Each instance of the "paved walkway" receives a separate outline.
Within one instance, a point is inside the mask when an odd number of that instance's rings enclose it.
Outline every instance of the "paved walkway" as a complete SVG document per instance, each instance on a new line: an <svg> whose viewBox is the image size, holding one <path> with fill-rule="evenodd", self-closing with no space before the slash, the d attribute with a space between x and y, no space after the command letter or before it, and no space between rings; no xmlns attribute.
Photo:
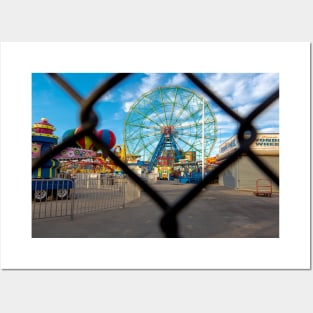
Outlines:
<svg viewBox="0 0 313 313"><path fill-rule="evenodd" d="M210 185L178 215L181 237L200 238L231 238L246 237L250 238L265 237L279 237L279 195L275 194L270 197L257 197L251 192L243 192L235 191L225 187L216 185ZM105 211L76 216L73 221L69 217L33 221L32 230L32 238L136 238L160 238L164 236L158 225L163 211L142 191L141 199L129 203L126 208ZM194 186L191 184L177 185L161 181L152 186L172 204L185 192Z"/></svg>

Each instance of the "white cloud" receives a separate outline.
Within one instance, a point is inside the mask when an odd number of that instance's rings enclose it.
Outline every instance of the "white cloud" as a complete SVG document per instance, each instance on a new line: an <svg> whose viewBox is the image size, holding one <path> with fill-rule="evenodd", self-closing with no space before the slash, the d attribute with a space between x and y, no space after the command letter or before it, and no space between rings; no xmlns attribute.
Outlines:
<svg viewBox="0 0 313 313"><path fill-rule="evenodd" d="M239 82L230 74L223 74L219 73L217 74L209 75L204 79L205 81L211 89L219 95L219 96L224 97L234 93L236 83Z"/></svg>
<svg viewBox="0 0 313 313"><path fill-rule="evenodd" d="M125 112L129 112L130 108L137 99L145 93L159 86L161 78L162 78L162 74L150 73L152 74L146 74L146 76L142 78L139 87L135 89L134 93L127 92L122 96L122 100L130 100L123 103L122 108Z"/></svg>
<svg viewBox="0 0 313 313"><path fill-rule="evenodd" d="M146 74L147 76L141 79L142 82L138 90L138 97L147 92L155 88L159 85L162 75L160 74L154 73L150 73L152 74Z"/></svg>
<svg viewBox="0 0 313 313"><path fill-rule="evenodd" d="M278 127L274 128L276 127L266 127L258 129L258 132L261 133L279 133L279 129Z"/></svg>
<svg viewBox="0 0 313 313"><path fill-rule="evenodd" d="M121 94L121 99L122 101L126 101L132 99L133 99L134 96L133 93L132 93L128 91L123 91L122 96Z"/></svg>
<svg viewBox="0 0 313 313"><path fill-rule="evenodd" d="M234 133L234 132L238 127L239 126L238 123L234 122L229 122L231 123L219 123L217 126L217 131L220 132L229 138L231 136L228 134Z"/></svg>
<svg viewBox="0 0 313 313"><path fill-rule="evenodd" d="M271 92L278 86L279 75L275 73L251 74L213 74L207 75L204 79L205 81L212 90L225 101L232 106L236 105L245 105L253 103L260 101Z"/></svg>
<svg viewBox="0 0 313 313"><path fill-rule="evenodd" d="M131 105L132 107L133 101L127 101L129 102L124 102L123 106L122 104L122 110L123 108L124 112L129 112Z"/></svg>
<svg viewBox="0 0 313 313"><path fill-rule="evenodd" d="M243 117L247 116L255 107L255 105L251 104L246 104L238 106L235 110L236 113Z"/></svg>
<svg viewBox="0 0 313 313"><path fill-rule="evenodd" d="M220 123L229 123L235 120L229 115L224 113L217 113L216 112L215 117L219 124Z"/></svg>
<svg viewBox="0 0 313 313"><path fill-rule="evenodd" d="M184 82L185 80L186 82L186 77L181 73L179 73L177 74L167 81L166 85L170 85L171 87L171 85L175 86L180 84Z"/></svg>
<svg viewBox="0 0 313 313"><path fill-rule="evenodd" d="M251 96L256 99L259 98L263 97L273 90L275 88L278 86L278 75L273 73L269 73L271 74L261 74L255 77L254 78L251 84Z"/></svg>
<svg viewBox="0 0 313 313"><path fill-rule="evenodd" d="M113 95L111 91L109 91L105 93L100 99L100 101L105 102L111 100L113 97Z"/></svg>

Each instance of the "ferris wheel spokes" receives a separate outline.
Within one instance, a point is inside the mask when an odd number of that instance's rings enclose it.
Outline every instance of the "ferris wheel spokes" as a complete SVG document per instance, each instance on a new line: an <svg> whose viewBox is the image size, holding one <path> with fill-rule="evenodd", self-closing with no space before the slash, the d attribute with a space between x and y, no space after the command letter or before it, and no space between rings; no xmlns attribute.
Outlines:
<svg viewBox="0 0 313 313"><path fill-rule="evenodd" d="M157 162L158 157L166 157L168 165L184 156L185 152L195 152L195 157L200 158L202 155L209 156L213 148L216 138L216 122L212 111L209 106L208 102L204 103L204 99L198 95L193 91L180 87L159 87L144 94L132 105L125 122L124 132L124 139L128 153L135 155L143 155L145 161L149 161L149 170L154 166L160 164L165 164L163 161ZM203 107L205 110L205 115L203 120ZM202 143L204 138L204 146Z"/></svg>
<svg viewBox="0 0 313 313"><path fill-rule="evenodd" d="M189 98L186 103L182 106L180 110L176 116L176 120L171 122L174 126L175 125L181 116L188 106L190 102L194 96L194 94L191 94Z"/></svg>

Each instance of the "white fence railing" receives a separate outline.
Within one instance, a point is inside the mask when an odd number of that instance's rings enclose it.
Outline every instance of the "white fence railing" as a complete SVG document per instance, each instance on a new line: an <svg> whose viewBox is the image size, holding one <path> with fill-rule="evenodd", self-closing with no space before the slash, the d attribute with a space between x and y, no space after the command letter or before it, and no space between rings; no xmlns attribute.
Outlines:
<svg viewBox="0 0 313 313"><path fill-rule="evenodd" d="M140 198L140 188L130 180L125 177L94 173L95 174L86 174L80 173L73 179L74 183L72 188L67 191L67 194L63 189L63 198L56 196L61 194L61 190L44 190L52 180L40 180L41 184L33 184L32 218L35 219L69 216L73 218L75 215L98 211L111 209L124 208L127 203ZM41 194L47 194L43 198Z"/></svg>

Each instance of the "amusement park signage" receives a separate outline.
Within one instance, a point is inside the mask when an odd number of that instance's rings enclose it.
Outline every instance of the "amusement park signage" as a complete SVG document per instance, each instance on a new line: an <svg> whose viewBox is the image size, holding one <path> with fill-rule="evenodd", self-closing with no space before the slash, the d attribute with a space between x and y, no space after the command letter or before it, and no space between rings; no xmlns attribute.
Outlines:
<svg viewBox="0 0 313 313"><path fill-rule="evenodd" d="M252 143L251 148L251 149L256 150L279 150L279 134L258 134L256 140Z"/></svg>
<svg viewBox="0 0 313 313"><path fill-rule="evenodd" d="M279 134L275 133L277 134L257 134L256 139L251 145L251 149L256 151L278 151L279 149ZM235 135L223 143L219 148L219 158L223 155L227 154L239 148L239 143L236 135Z"/></svg>
<svg viewBox="0 0 313 313"><path fill-rule="evenodd" d="M237 136L234 136L232 137L226 141L221 145L220 146L219 150L219 154L222 154L230 152L238 148L239 146L237 138Z"/></svg>
<svg viewBox="0 0 313 313"><path fill-rule="evenodd" d="M216 156L214 157L210 157L206 159L206 162L209 164L213 164L217 161L217 157Z"/></svg>

